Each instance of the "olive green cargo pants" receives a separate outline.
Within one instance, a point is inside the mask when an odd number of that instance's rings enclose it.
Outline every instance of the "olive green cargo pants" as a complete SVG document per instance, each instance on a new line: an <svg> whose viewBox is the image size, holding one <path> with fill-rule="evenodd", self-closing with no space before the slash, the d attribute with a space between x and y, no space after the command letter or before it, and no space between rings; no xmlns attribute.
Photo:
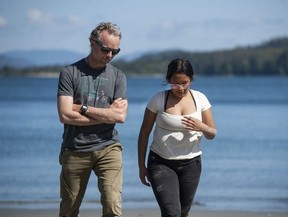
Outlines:
<svg viewBox="0 0 288 217"><path fill-rule="evenodd" d="M62 167L60 178L60 191L61 199L59 217L78 217L80 206L85 193L91 172L94 171L98 179L98 188L101 194L102 214L103 217L118 217L122 216L122 191L123 173L122 150L120 142L110 146L109 146L102 150L91 152L75 152L68 150L62 151L60 155L60 163Z"/></svg>

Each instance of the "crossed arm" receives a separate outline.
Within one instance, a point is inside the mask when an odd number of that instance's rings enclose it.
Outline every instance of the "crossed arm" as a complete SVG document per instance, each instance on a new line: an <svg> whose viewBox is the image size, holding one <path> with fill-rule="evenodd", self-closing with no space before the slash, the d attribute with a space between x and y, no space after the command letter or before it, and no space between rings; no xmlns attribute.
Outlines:
<svg viewBox="0 0 288 217"><path fill-rule="evenodd" d="M115 123L123 123L126 118L128 107L128 101L121 98L116 99L110 106L109 108L103 108L89 107L84 116L79 113L81 105L73 104L73 97L69 96L59 96L57 104L58 106L58 112L61 123L73 125L84 126L94 125L104 123L112 124Z"/></svg>

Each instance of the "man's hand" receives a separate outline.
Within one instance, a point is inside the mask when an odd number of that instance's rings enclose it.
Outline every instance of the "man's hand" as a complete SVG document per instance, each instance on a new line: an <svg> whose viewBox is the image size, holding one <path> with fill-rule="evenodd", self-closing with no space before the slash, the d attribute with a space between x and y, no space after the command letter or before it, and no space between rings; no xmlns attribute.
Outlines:
<svg viewBox="0 0 288 217"><path fill-rule="evenodd" d="M127 107L127 100L123 100L122 98L117 98L117 100L116 98L110 106L110 108L123 108Z"/></svg>

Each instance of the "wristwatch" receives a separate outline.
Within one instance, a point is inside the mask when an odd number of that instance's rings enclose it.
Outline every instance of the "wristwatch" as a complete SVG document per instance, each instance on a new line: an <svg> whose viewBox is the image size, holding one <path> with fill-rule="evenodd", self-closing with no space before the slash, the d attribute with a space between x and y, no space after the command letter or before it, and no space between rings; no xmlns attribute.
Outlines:
<svg viewBox="0 0 288 217"><path fill-rule="evenodd" d="M80 111L79 111L81 115L84 115L88 109L88 106L84 104L84 106L83 104L80 108Z"/></svg>

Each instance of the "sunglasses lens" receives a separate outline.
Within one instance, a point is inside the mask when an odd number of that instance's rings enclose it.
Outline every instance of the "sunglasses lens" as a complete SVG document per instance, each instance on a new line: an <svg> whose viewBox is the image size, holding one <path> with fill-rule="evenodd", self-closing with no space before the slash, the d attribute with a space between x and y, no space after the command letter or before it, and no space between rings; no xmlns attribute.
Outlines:
<svg viewBox="0 0 288 217"><path fill-rule="evenodd" d="M101 51L105 54L108 54L111 50L112 54L112 55L116 55L120 52L120 48L116 49L111 49L107 47L101 47Z"/></svg>
<svg viewBox="0 0 288 217"><path fill-rule="evenodd" d="M101 47L101 51L106 54L107 54L112 50L110 48L106 47Z"/></svg>
<svg viewBox="0 0 288 217"><path fill-rule="evenodd" d="M112 55L116 55L120 52L120 48L116 49L113 49L112 51Z"/></svg>

